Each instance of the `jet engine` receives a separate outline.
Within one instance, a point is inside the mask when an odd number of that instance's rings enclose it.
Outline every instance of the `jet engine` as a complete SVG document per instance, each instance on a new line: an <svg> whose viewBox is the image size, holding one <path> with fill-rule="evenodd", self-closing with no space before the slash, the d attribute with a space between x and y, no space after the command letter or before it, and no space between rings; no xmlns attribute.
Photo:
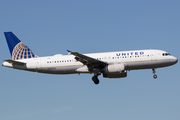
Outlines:
<svg viewBox="0 0 180 120"><path fill-rule="evenodd" d="M110 65L107 65L105 68L103 73L103 77L108 78L118 78L127 77L127 72L125 70L125 65L123 64L114 64Z"/></svg>
<svg viewBox="0 0 180 120"><path fill-rule="evenodd" d="M104 72L107 73L120 73L124 71L125 69L125 65L123 64L111 64L113 65L108 65L104 68Z"/></svg>

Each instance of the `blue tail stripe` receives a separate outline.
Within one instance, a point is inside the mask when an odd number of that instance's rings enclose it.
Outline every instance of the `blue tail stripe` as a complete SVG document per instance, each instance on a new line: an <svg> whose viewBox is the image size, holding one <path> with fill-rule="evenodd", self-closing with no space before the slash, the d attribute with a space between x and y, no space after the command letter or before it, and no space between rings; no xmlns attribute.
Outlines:
<svg viewBox="0 0 180 120"><path fill-rule="evenodd" d="M13 51L13 50L16 45L20 42L22 42L15 36L16 35L12 33L14 32L4 32L4 34L6 38L7 42L10 52L11 56Z"/></svg>

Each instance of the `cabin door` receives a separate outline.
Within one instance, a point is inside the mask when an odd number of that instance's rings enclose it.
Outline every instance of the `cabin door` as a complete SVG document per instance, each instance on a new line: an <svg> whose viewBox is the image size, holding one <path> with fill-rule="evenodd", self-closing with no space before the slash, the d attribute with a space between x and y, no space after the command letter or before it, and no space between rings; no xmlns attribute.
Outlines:
<svg viewBox="0 0 180 120"><path fill-rule="evenodd" d="M41 62L41 58L37 58L36 65L36 69L38 70L42 70Z"/></svg>
<svg viewBox="0 0 180 120"><path fill-rule="evenodd" d="M156 52L154 51L152 51L150 57L151 55L151 61L153 61L157 60L156 56Z"/></svg>

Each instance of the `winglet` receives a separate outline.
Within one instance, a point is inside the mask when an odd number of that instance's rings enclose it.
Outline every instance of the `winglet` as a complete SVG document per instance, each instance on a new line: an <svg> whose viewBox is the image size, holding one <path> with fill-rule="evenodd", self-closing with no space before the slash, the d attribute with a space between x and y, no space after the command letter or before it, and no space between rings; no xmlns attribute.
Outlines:
<svg viewBox="0 0 180 120"><path fill-rule="evenodd" d="M68 50L67 49L69 55L70 54L71 54L72 51Z"/></svg>

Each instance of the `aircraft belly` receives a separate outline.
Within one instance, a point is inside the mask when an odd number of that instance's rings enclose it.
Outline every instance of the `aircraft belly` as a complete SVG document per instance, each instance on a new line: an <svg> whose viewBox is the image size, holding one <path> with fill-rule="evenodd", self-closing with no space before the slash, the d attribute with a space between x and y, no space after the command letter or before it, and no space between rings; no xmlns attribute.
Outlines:
<svg viewBox="0 0 180 120"><path fill-rule="evenodd" d="M169 61L171 60L158 60L154 61L153 59L153 61L149 60L150 61L140 61L130 62L126 63L126 68L124 69L129 70L142 69L146 69L157 68L164 67L172 65Z"/></svg>
<svg viewBox="0 0 180 120"><path fill-rule="evenodd" d="M76 69L80 67L81 66L58 66L54 67L47 67L42 69L42 70L36 72L46 73L53 74L70 74L77 73L76 70Z"/></svg>

